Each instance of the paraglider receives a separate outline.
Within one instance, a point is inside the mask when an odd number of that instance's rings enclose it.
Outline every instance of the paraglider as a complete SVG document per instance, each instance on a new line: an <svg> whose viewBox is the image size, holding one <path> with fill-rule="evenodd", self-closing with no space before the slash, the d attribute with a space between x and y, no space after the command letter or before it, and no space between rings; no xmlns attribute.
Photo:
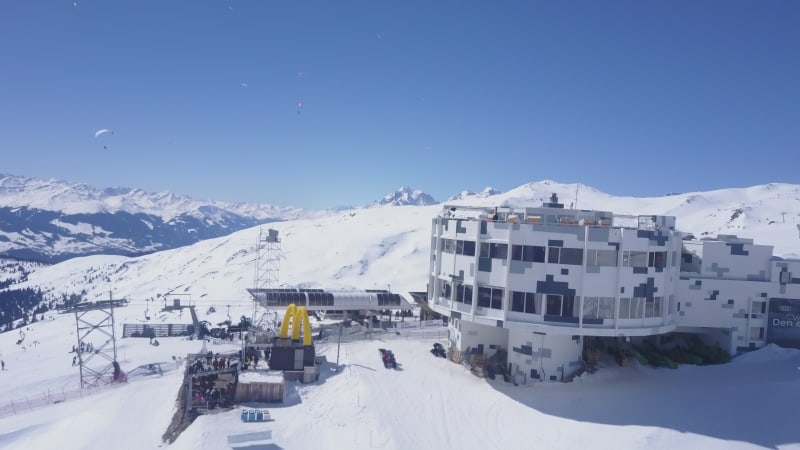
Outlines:
<svg viewBox="0 0 800 450"><path fill-rule="evenodd" d="M299 115L301 111L303 106L303 102L302 101L298 101L297 104L297 112Z"/></svg>
<svg viewBox="0 0 800 450"><path fill-rule="evenodd" d="M108 129L101 129L95 132L95 138L98 139L102 136L109 134L113 135L113 131ZM104 145L103 149L107 149L107 145Z"/></svg>

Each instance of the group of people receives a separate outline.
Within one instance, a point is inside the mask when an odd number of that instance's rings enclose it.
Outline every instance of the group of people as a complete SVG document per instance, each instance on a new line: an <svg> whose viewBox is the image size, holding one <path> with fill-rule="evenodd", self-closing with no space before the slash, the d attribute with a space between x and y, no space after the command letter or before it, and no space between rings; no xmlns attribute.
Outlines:
<svg viewBox="0 0 800 450"><path fill-rule="evenodd" d="M226 407L230 405L234 397L235 391L235 383L229 382L224 389L218 388L213 384L204 386L200 385L194 390L194 395L193 400L196 402L208 402L208 408L212 409L218 406Z"/></svg>
<svg viewBox="0 0 800 450"><path fill-rule="evenodd" d="M193 398L194 402L207 402L207 406L210 410L218 406L227 406L233 401L235 390L235 383L232 381L227 383L225 388L218 388L220 376L218 373L208 373L210 374L194 377L192 385ZM230 358L224 358L218 357L213 360L211 364L215 362L218 364L230 364ZM197 367L203 367L203 363L204 359L198 359L193 366L193 369ZM201 366L196 366L198 361Z"/></svg>
<svg viewBox="0 0 800 450"><path fill-rule="evenodd" d="M246 351L243 356L240 350L240 357L244 356L243 370L248 370L252 366L254 369L258 367L258 364L262 354L260 350L253 349L251 348ZM269 348L265 350L265 360L269 360Z"/></svg>
<svg viewBox="0 0 800 450"><path fill-rule="evenodd" d="M72 366L79 365L81 361L80 354L86 353L90 353L96 351L92 343L87 343L80 341L78 346L73 345L70 353L78 353L72 357Z"/></svg>
<svg viewBox="0 0 800 450"><path fill-rule="evenodd" d="M70 353L75 353L79 352L82 353L86 352L90 353L94 351L95 349L92 343L85 343L84 341L80 341L78 346L73 345L71 350Z"/></svg>
<svg viewBox="0 0 800 450"><path fill-rule="evenodd" d="M195 360L191 367L192 373L196 373L219 370L226 369L236 369L239 362L232 357L213 353L209 351L204 358L199 358Z"/></svg>

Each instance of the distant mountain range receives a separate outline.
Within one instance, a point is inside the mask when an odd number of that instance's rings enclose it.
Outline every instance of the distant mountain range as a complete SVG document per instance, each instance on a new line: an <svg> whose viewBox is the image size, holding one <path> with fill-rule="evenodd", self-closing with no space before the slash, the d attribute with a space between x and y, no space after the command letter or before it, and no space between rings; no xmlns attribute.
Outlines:
<svg viewBox="0 0 800 450"><path fill-rule="evenodd" d="M0 174L0 256L51 263L55 263L79 256L99 254L136 256L188 245L267 223L303 219L317 219L335 215L344 210L359 210L365 207L318 210L260 204L236 203L200 200L168 192L152 193L137 189L119 187L100 189L81 183L31 178ZM476 193L465 190L449 198L448 202L490 206L511 205L539 206L555 192L567 208L588 208L609 210L617 214L665 214L678 216L678 226L700 237L721 234L748 234L765 230L767 238L776 237L773 225L800 224L800 186L785 184L771 184L744 188L677 194L646 198L610 196L586 185L564 184L546 180L526 184L503 193L490 187ZM418 189L401 187L369 206L424 206L438 203L433 197ZM791 232L797 234L794 225Z"/></svg>
<svg viewBox="0 0 800 450"><path fill-rule="evenodd" d="M0 174L0 257L51 263L56 263L76 257L100 254L134 256L185 246L204 240L227 235L238 230L273 222L324 217L340 211L359 208L345 207L328 210L315 210L266 204L235 203L200 200L170 192L152 193L139 189L120 187L99 189L85 184L52 179L48 180ZM437 203L429 194L407 187L401 187L370 206L428 205Z"/></svg>
<svg viewBox="0 0 800 450"><path fill-rule="evenodd" d="M448 201L461 200L472 198L484 198L494 195L503 193L491 187L486 187L482 192L477 193L467 190L462 191L458 194L449 198Z"/></svg>
<svg viewBox="0 0 800 450"><path fill-rule="evenodd" d="M206 239L223 236L239 230L270 222L322 216L325 212L261 204L232 203L199 200L169 192L149 193L140 189L122 188L99 189L85 184L54 180L47 180L0 174L0 256L53 263L79 256L106 254L134 256L187 245Z"/></svg>

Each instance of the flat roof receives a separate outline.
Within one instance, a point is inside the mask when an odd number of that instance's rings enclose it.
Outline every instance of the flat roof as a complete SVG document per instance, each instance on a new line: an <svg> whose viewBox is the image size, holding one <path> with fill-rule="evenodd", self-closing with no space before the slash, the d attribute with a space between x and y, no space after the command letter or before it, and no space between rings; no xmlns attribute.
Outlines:
<svg viewBox="0 0 800 450"><path fill-rule="evenodd" d="M252 288L247 290L256 302L267 308L284 308L291 304L305 307L309 310L319 310L323 311L336 310L379 310L383 309L396 310L405 310L412 309L412 305L403 295L384 290L346 291L327 291L323 289L266 289Z"/></svg>

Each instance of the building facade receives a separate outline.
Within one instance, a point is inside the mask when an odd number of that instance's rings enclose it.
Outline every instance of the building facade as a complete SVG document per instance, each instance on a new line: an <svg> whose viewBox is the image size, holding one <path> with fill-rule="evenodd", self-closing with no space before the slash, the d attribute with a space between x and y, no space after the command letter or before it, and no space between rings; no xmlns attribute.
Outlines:
<svg viewBox="0 0 800 450"><path fill-rule="evenodd" d="M731 353L764 346L770 334L781 334L769 319L771 304L782 303L787 322L792 312L800 313L800 262L772 257L772 246L756 245L750 240L721 235L718 240L685 240L672 216L624 216L605 211L565 209L554 196L540 208L473 208L448 205L433 219L428 290L428 303L434 311L449 317L450 346L459 351L491 356L497 348L508 350L508 373L523 380L560 381L582 368L586 338L627 339L681 332L697 333ZM791 329L782 339L793 339ZM794 328L800 333L800 315Z"/></svg>

